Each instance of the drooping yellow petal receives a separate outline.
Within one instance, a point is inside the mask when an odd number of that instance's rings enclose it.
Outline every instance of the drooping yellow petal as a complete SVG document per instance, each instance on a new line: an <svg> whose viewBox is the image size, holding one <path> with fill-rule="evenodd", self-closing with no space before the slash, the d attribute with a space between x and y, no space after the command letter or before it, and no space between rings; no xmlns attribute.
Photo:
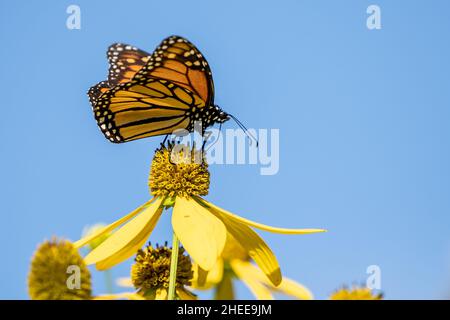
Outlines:
<svg viewBox="0 0 450 320"><path fill-rule="evenodd" d="M216 284L220 282L223 276L224 270L224 263L223 259L218 259L213 269L208 272L206 281L209 283Z"/></svg>
<svg viewBox="0 0 450 320"><path fill-rule="evenodd" d="M150 235L156 225L164 208L160 207L151 219L147 225L143 228L141 232L137 233L135 238L134 238L125 246L119 251L105 259L100 261L96 263L96 268L99 270L105 270L110 268L124 261L134 255L135 255L138 250L142 248L145 243L147 242Z"/></svg>
<svg viewBox="0 0 450 320"><path fill-rule="evenodd" d="M145 298L141 295L137 293L127 293L125 296L130 300L145 300Z"/></svg>
<svg viewBox="0 0 450 320"><path fill-rule="evenodd" d="M100 229L96 232L77 241L73 243L73 244L75 248L79 248L86 245L90 242L102 236L107 233L111 232L112 231L119 226L128 221L144 210L146 208L155 200L155 197L125 216L112 223L111 224Z"/></svg>
<svg viewBox="0 0 450 320"><path fill-rule="evenodd" d="M155 300L167 300L168 294L168 293L167 289L161 288L160 288L156 290L155 295Z"/></svg>
<svg viewBox="0 0 450 320"><path fill-rule="evenodd" d="M217 206L199 197L195 197L195 199L205 206L216 212L218 212L229 217L229 218L240 222L249 226L273 233L288 234L306 234L322 232L326 232L326 229L296 229L282 228L274 227L266 225L250 220L244 218L232 213Z"/></svg>
<svg viewBox="0 0 450 320"><path fill-rule="evenodd" d="M222 252L226 239L226 229L222 221L194 200L190 198L177 197L174 206L172 218L172 224L175 233L186 250L195 262L203 269L208 271L213 268Z"/></svg>
<svg viewBox="0 0 450 320"><path fill-rule="evenodd" d="M197 296L188 290L184 288L178 288L177 287L176 292L180 300L197 300Z"/></svg>
<svg viewBox="0 0 450 320"><path fill-rule="evenodd" d="M282 279L281 271L277 259L269 247L260 236L247 225L218 212L214 211L223 222L232 238L228 238L227 241L237 241L248 254L257 264L275 286L279 285L281 283ZM234 257L240 259L240 255L238 251L239 256ZM232 253L228 253L230 256Z"/></svg>
<svg viewBox="0 0 450 320"><path fill-rule="evenodd" d="M216 285L221 281L223 276L224 270L224 264L223 259L218 259L214 267L210 271L206 271L199 267L197 263L193 263L192 269L193 273L192 283L191 287L197 289L203 290L207 290Z"/></svg>
<svg viewBox="0 0 450 320"><path fill-rule="evenodd" d="M121 277L116 280L116 284L121 287L134 287L132 281L130 277Z"/></svg>
<svg viewBox="0 0 450 320"><path fill-rule="evenodd" d="M97 265L98 270L103 270L115 264L122 262L136 253L137 249L143 245L155 226L162 212L162 208L160 208L163 199L158 198L143 210L142 213L127 223L113 234L85 257L85 262L88 264L101 263Z"/></svg>
<svg viewBox="0 0 450 320"><path fill-rule="evenodd" d="M197 264L196 272L197 270L196 277L197 275L196 279L198 286L201 287L205 286L208 274L208 271L207 271L203 269L199 266Z"/></svg>
<svg viewBox="0 0 450 320"><path fill-rule="evenodd" d="M144 300L146 299L142 296L134 292L122 292L124 293L110 294L100 295L93 298L93 300L120 300L124 299L133 300Z"/></svg>
<svg viewBox="0 0 450 320"><path fill-rule="evenodd" d="M234 300L235 298L234 289L232 280L232 276L228 273L224 273L222 279L217 285L214 297L215 300Z"/></svg>
<svg viewBox="0 0 450 320"><path fill-rule="evenodd" d="M279 286L274 288L274 290L278 291L284 294L289 295L301 300L310 300L314 299L314 297L312 293L309 289L297 282L288 278L284 277L280 285Z"/></svg>
<svg viewBox="0 0 450 320"><path fill-rule="evenodd" d="M267 279L263 272L250 262L245 263L247 264L242 264L241 268L246 269L245 272L248 277L254 277L254 279L268 286L271 290L279 292L283 294L289 295L302 300L309 300L313 299L312 293L305 287L299 283L283 276L282 282L276 287L269 281Z"/></svg>
<svg viewBox="0 0 450 320"><path fill-rule="evenodd" d="M252 276L249 272L248 264L250 264L250 262L235 259L230 261L230 264L233 270L239 278L239 279L243 281L246 286L250 289L257 299L262 300L272 300L273 297L270 291L267 287Z"/></svg>

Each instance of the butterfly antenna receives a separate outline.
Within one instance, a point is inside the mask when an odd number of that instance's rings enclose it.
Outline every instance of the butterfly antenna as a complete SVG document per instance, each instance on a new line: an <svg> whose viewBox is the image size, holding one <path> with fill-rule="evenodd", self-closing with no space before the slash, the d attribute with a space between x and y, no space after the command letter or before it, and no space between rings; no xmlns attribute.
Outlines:
<svg viewBox="0 0 450 320"><path fill-rule="evenodd" d="M229 115L238 125L244 132L246 134L250 141L250 146L253 140L254 141L255 141L257 147L259 146L259 142L258 139L256 139L246 127L243 123L239 121L236 117L230 114Z"/></svg>

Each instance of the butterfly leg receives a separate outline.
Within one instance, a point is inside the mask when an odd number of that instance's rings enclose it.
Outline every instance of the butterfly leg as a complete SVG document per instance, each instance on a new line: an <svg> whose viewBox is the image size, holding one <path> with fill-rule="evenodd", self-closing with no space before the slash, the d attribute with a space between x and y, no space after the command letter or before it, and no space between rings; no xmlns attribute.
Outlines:
<svg viewBox="0 0 450 320"><path fill-rule="evenodd" d="M169 134L167 134L164 139L162 143L161 142L161 146L164 146L169 136Z"/></svg>

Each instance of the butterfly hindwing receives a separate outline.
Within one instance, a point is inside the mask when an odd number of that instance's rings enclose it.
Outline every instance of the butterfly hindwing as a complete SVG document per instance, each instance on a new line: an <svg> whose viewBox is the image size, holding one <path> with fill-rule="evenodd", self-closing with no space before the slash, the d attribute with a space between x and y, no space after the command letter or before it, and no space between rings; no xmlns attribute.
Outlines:
<svg viewBox="0 0 450 320"><path fill-rule="evenodd" d="M98 100L94 112L98 124L107 139L113 142L124 142L157 135L170 134L175 130L188 128L191 121L191 109L204 107L204 101L194 93L182 87L164 80L150 78L121 84L103 94Z"/></svg>
<svg viewBox="0 0 450 320"><path fill-rule="evenodd" d="M102 81L100 82L94 86L91 87L88 92L89 99L92 106L94 108L100 96L104 93L110 89L110 88L107 81Z"/></svg>

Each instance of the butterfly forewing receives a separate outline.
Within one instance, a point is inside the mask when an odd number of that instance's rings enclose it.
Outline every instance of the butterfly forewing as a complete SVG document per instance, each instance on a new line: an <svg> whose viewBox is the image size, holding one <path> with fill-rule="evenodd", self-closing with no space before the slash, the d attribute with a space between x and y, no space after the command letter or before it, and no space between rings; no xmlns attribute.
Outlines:
<svg viewBox="0 0 450 320"><path fill-rule="evenodd" d="M130 81L133 77L149 60L151 55L149 53L127 44L115 43L108 48L107 55L109 66L108 83L110 87L112 87L120 83L124 83Z"/></svg>
<svg viewBox="0 0 450 320"><path fill-rule="evenodd" d="M89 89L88 94L91 105L94 107L99 97L116 85L120 83L124 83L130 81L133 77L148 61L151 57L149 53L127 44L115 43L108 48L107 55L109 66L108 81L102 81Z"/></svg>
<svg viewBox="0 0 450 320"><path fill-rule="evenodd" d="M214 101L214 85L211 71L208 63L200 51L190 42L184 38L177 36L172 36L163 40L155 50L150 61L142 68L138 74L143 77L153 77L167 80L173 82L194 92L204 100L206 105L212 105Z"/></svg>

